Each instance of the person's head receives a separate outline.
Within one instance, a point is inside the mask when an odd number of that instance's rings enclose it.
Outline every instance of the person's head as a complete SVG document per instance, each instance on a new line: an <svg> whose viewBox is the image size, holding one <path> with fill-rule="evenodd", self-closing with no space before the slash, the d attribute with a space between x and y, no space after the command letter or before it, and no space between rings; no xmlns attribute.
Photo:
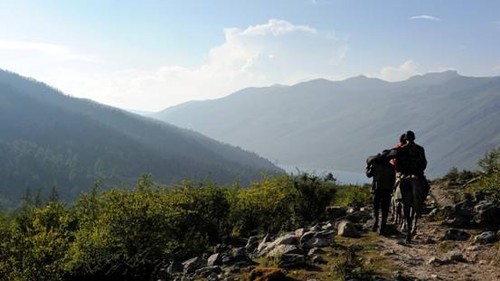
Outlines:
<svg viewBox="0 0 500 281"><path fill-rule="evenodd" d="M410 130L406 132L405 135L405 140L408 142L413 142L415 139L415 135L413 131Z"/></svg>
<svg viewBox="0 0 500 281"><path fill-rule="evenodd" d="M405 138L406 136L405 135L407 134L402 134L399 139L399 142L402 144L406 144L406 142L407 142Z"/></svg>

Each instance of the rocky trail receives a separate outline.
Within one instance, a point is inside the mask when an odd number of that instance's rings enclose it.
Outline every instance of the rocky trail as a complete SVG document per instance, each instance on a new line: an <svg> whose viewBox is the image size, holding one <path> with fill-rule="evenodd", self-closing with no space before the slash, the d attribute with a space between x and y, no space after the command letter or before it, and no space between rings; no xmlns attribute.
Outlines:
<svg viewBox="0 0 500 281"><path fill-rule="evenodd" d="M397 269L394 276L403 276L407 279L414 280L500 280L500 247L498 243L482 244L473 241L463 241L445 240L443 239L451 228L443 227L439 223L429 222L424 220L420 224L421 228L419 233L411 244L402 243L403 238L380 237L380 240L382 249L381 254L385 256L394 263Z"/></svg>
<svg viewBox="0 0 500 281"><path fill-rule="evenodd" d="M373 220L370 209L350 210L344 207L330 207L327 211L328 220L290 232L277 235L255 236L216 247L214 252L179 263L172 263L165 271L167 278L180 281L199 280L219 281L253 280L286 281L300 280L309 281L332 280L394 280L405 281L450 280L457 281L466 280L495 281L500 279L500 203L479 198L471 198L457 203L456 189L447 190L447 186L439 183L433 186L432 192L434 196L427 199L427 212L419 219L419 228L411 243L405 243L403 234L393 225L388 226L388 234L383 236L371 231Z"/></svg>

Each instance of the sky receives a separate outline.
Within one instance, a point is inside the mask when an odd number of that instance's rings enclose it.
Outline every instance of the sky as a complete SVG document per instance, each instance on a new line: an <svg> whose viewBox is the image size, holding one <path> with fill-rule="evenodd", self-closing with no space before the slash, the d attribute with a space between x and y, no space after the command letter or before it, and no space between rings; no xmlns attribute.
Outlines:
<svg viewBox="0 0 500 281"><path fill-rule="evenodd" d="M391 81L402 81L414 75L453 69L466 76L500 76L500 1L434 0L389 0L385 1L359 0L145 0L138 1L124 0L0 0L0 69L12 71L44 82L71 96L87 98L109 105L129 110L158 111L187 101L220 98L246 87L261 87L276 84L290 85L318 78L340 80L360 75Z"/></svg>

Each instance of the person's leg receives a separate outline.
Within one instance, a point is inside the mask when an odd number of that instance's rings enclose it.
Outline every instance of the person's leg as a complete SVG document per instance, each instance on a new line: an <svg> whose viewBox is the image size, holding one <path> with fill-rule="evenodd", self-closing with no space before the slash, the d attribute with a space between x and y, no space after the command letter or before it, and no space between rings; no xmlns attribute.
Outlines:
<svg viewBox="0 0 500 281"><path fill-rule="evenodd" d="M385 232L388 216L390 205L391 195L390 191L386 191L384 192L383 192L381 200L381 208L382 216L381 221L380 234L384 234Z"/></svg>
<svg viewBox="0 0 500 281"><path fill-rule="evenodd" d="M380 198L380 194L378 191L374 191L373 194L373 206L374 218L375 220L372 229L372 231L377 231L379 223L379 214Z"/></svg>

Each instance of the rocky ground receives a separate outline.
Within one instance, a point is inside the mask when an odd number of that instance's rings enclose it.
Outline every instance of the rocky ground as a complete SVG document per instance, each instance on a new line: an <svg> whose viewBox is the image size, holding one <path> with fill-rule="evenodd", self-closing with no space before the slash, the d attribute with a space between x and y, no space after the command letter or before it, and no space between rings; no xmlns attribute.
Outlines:
<svg viewBox="0 0 500 281"><path fill-rule="evenodd" d="M460 198L456 189L451 189L445 182L434 183L432 190L434 197L427 200L428 213L423 215L419 223L419 229L411 244L404 243L404 236L393 226L389 227L389 234L383 236L371 231L372 219L369 210L348 210L339 206L328 209L329 220L288 233L251 237L216 247L214 252L179 263L173 263L165 270L165 274L179 281L198 280L307 280L311 281L330 280L474 280L488 281L500 280L500 203L486 201L481 198L471 198L457 203Z"/></svg>

